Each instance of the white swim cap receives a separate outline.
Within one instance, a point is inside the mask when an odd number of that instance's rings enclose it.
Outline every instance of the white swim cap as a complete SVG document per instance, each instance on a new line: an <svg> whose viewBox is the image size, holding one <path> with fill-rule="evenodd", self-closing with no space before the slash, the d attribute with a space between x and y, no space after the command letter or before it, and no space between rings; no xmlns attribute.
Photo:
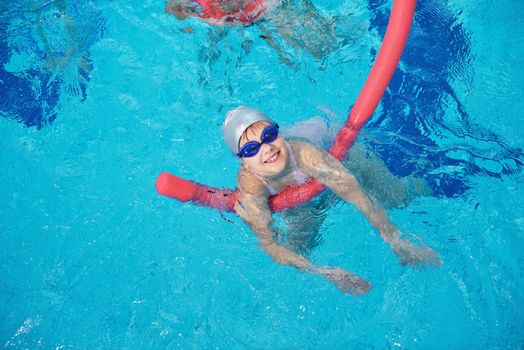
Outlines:
<svg viewBox="0 0 524 350"><path fill-rule="evenodd" d="M239 150L238 146L240 138L247 128L258 121L264 121L273 122L262 111L243 106L240 106L226 113L226 117L222 126L222 130L224 138L226 144L233 154L237 154Z"/></svg>

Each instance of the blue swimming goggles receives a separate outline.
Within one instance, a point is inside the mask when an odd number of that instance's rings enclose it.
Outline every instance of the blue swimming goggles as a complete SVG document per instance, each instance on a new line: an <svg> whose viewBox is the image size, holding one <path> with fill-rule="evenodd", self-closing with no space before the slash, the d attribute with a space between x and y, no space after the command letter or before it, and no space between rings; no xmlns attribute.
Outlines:
<svg viewBox="0 0 524 350"><path fill-rule="evenodd" d="M277 123L266 126L262 132L261 138L261 142L255 141L250 141L243 145L242 147L236 155L236 156L240 158L247 157L252 157L256 155L259 151L263 143L270 143L276 140L278 136L279 130L278 132L279 127Z"/></svg>

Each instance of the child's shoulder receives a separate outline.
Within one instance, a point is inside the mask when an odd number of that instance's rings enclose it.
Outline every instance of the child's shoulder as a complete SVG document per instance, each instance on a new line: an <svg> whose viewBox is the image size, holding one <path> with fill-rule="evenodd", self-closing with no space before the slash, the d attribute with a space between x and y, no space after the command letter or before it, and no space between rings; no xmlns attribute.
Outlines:
<svg viewBox="0 0 524 350"><path fill-rule="evenodd" d="M322 156L325 151L324 151L306 139L296 138L288 140L288 141L297 160L299 164L306 165L314 165Z"/></svg>
<svg viewBox="0 0 524 350"><path fill-rule="evenodd" d="M321 149L311 141L309 139L302 137L295 137L287 138L286 136L286 140L293 148L293 149L297 148L298 149L304 149L313 148L317 150L321 151Z"/></svg>

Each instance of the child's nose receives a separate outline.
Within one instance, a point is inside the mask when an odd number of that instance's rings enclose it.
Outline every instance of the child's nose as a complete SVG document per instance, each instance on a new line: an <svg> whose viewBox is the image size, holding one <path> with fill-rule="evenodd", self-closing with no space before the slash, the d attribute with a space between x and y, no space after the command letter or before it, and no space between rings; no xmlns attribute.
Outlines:
<svg viewBox="0 0 524 350"><path fill-rule="evenodd" d="M274 145L273 145L270 143L263 143L261 147L262 154L266 154L271 152L272 150L273 152Z"/></svg>

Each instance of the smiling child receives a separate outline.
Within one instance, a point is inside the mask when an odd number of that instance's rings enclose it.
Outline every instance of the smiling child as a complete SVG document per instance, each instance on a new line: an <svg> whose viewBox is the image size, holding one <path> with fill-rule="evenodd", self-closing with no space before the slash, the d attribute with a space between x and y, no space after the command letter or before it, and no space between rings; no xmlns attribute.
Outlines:
<svg viewBox="0 0 524 350"><path fill-rule="evenodd" d="M305 257L277 243L275 237L276 229L268 203L269 197L292 185L300 184L315 178L343 199L357 207L390 246L403 264L439 265L440 261L437 254L429 248L421 244L417 245L408 240L389 219L386 212L374 198L364 193L356 179L343 164L328 153L308 142L301 140L286 140L279 131L279 126L262 112L258 110L242 106L228 112L222 127L224 138L228 147L242 162L237 178L239 190L234 210L250 227L260 240L260 245L276 262L286 265L290 265L307 272L322 275L344 293L359 294L367 292L371 287L369 282L356 275L337 267L316 266Z"/></svg>

